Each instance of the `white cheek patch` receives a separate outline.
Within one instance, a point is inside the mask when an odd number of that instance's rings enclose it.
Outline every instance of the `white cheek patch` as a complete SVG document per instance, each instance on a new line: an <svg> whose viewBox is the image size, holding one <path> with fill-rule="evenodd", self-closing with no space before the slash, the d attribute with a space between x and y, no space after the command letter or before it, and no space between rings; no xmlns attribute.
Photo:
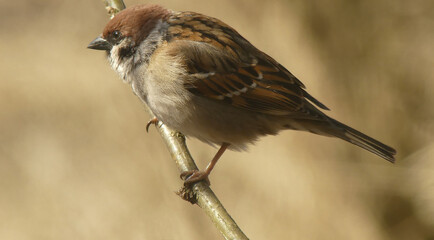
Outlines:
<svg viewBox="0 0 434 240"><path fill-rule="evenodd" d="M131 74L138 65L142 64L148 60L156 48L161 44L162 40L162 31L167 28L167 24L160 20L155 27L142 43L141 42L139 47L134 49L134 51L131 55L120 57L121 50L131 48L132 42L131 38L125 38L118 44L112 47L108 58L111 66L114 71L118 73L125 83L131 83L131 81L134 81L132 74Z"/></svg>
<svg viewBox="0 0 434 240"><path fill-rule="evenodd" d="M126 78L130 71L130 69L125 65L129 64L130 61L128 61L125 59L121 59L119 56L119 52L121 48L122 44L120 44L118 45L113 47L110 52L109 59L110 64L113 70L118 73L121 78L125 81L126 81Z"/></svg>

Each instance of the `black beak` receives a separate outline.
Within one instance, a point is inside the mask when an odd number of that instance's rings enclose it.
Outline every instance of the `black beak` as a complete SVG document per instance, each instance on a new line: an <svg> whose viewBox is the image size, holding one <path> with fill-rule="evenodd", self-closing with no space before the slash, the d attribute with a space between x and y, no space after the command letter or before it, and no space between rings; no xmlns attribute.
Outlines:
<svg viewBox="0 0 434 240"><path fill-rule="evenodd" d="M90 49L101 50L111 50L112 46L109 42L100 36L99 36L90 43L90 44L86 47Z"/></svg>

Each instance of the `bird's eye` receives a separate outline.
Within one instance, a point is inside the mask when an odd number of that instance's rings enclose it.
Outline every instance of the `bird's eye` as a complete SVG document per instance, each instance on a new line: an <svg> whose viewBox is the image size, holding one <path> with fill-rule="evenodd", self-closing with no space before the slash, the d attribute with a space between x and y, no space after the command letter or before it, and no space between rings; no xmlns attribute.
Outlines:
<svg viewBox="0 0 434 240"><path fill-rule="evenodd" d="M114 40L119 40L120 39L122 35L120 31L116 30L112 33L112 35Z"/></svg>

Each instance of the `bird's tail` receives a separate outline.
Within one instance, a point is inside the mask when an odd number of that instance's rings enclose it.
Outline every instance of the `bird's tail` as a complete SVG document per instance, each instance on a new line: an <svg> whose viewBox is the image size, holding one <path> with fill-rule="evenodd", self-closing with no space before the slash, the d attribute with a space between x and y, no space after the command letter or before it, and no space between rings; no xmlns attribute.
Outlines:
<svg viewBox="0 0 434 240"><path fill-rule="evenodd" d="M336 120L326 116L323 116L327 118L320 121L316 121L308 120L302 123L307 130L308 128L310 132L316 133L321 135L332 136L337 137L360 147L369 151L393 163L395 162L394 154L396 154L396 150L391 147L384 144Z"/></svg>
<svg viewBox="0 0 434 240"><path fill-rule="evenodd" d="M342 132L335 135L337 137L356 145L369 151L393 163L395 162L394 156L396 153L395 149L380 142L340 122L331 118L329 118L333 125L339 128Z"/></svg>

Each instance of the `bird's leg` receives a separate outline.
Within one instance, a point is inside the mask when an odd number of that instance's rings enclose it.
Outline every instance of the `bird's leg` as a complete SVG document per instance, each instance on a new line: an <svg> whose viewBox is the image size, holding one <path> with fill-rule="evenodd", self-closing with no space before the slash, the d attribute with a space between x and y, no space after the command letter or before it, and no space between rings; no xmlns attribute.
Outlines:
<svg viewBox="0 0 434 240"><path fill-rule="evenodd" d="M146 132L148 132L149 128L150 125L153 124L157 124L159 120L155 117L151 119L150 119L146 125Z"/></svg>
<svg viewBox="0 0 434 240"><path fill-rule="evenodd" d="M190 185L194 183L198 182L202 180L206 180L209 183L208 177L215 166L219 159L225 151L230 144L226 143L223 143L220 148L216 154L207 166L205 170L205 171L194 170L190 171L186 171L182 173L181 174L181 179L185 179L184 184L185 185Z"/></svg>

